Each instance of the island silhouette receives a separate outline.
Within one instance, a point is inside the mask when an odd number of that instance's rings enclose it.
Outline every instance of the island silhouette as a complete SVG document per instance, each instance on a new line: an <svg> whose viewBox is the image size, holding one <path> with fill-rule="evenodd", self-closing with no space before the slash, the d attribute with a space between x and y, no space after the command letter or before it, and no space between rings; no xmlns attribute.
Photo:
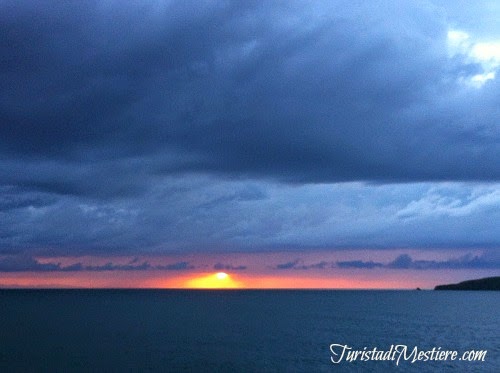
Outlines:
<svg viewBox="0 0 500 373"><path fill-rule="evenodd" d="M464 281L456 284L451 284L439 285L434 288L434 290L500 290L500 277L490 277L486 278L478 279Z"/></svg>

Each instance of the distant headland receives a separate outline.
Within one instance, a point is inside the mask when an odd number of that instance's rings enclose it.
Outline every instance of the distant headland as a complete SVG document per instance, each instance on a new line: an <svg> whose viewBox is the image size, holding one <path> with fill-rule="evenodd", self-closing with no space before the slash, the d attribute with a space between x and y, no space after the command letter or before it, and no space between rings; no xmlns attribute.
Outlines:
<svg viewBox="0 0 500 373"><path fill-rule="evenodd" d="M496 290L500 290L500 277L491 277L487 278L479 279L465 281L455 284L439 285L434 288L434 290Z"/></svg>

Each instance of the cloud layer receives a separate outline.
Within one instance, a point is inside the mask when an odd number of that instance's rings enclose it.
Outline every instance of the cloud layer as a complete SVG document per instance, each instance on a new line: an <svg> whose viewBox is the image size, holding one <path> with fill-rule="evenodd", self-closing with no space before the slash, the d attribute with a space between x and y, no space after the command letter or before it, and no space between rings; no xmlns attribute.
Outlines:
<svg viewBox="0 0 500 373"><path fill-rule="evenodd" d="M337 266L341 268L360 268L368 269L379 268L402 269L431 270L456 269L500 269L500 262L499 258L491 258L480 256L466 255L458 258L440 261L436 260L414 260L409 254L402 254L389 263L381 263L370 261L363 261L361 260L337 262Z"/></svg>
<svg viewBox="0 0 500 373"><path fill-rule="evenodd" d="M381 262L370 260L324 260L313 262L304 258L299 258L286 262L273 264L254 261L251 266L243 265L224 264L219 262L210 267L205 264L194 264L185 260L164 264L152 264L146 260L141 260L137 257L124 263L109 261L103 264L87 264L77 261L63 265L59 262L46 260L42 261L33 257L25 255L13 255L0 258L0 273L23 272L85 272L168 271L205 271L210 268L216 271L222 271L237 272L249 270L251 272L287 271L292 270L320 272L327 271L334 273L339 269L363 269L367 270L376 269L415 270L496 270L500 269L500 256L496 252L491 251L481 254L467 254L446 259L415 259L409 254L399 254L394 259L387 262Z"/></svg>
<svg viewBox="0 0 500 373"><path fill-rule="evenodd" d="M473 3L465 7L442 2L366 2L354 5L351 1L285 2L109 2L47 3L4 1L0 3L0 119L0 253L93 254L220 250L258 250L355 247L498 247L500 159L500 89L494 48L500 35L493 26L486 33L480 22L467 21L469 12L488 22L490 12ZM468 34L467 44L454 43L449 30L462 30ZM475 52L486 45L489 49L480 56ZM480 75L488 79L474 83Z"/></svg>
<svg viewBox="0 0 500 373"><path fill-rule="evenodd" d="M38 259L24 255L8 256L0 259L0 272L72 272L89 271L93 272L110 271L142 271L155 270L178 271L182 271L195 269L196 267L185 261L161 265L152 265L146 261L139 263L135 260L125 264L118 264L111 262L101 265L85 265L80 262L67 265L61 265L61 263L41 263Z"/></svg>
<svg viewBox="0 0 500 373"><path fill-rule="evenodd" d="M448 58L448 28L444 10L425 2L398 4L391 2L353 6L349 2L221 3L190 3L106 4L87 2L76 5L3 2L1 55L2 89L0 146L3 182L58 193L91 195L126 194L139 192L158 176L186 172L218 172L224 174L263 177L292 182L330 182L352 180L403 181L440 180L499 180L498 80L491 80L479 90L462 85L463 79L481 72L481 65L460 55Z"/></svg>

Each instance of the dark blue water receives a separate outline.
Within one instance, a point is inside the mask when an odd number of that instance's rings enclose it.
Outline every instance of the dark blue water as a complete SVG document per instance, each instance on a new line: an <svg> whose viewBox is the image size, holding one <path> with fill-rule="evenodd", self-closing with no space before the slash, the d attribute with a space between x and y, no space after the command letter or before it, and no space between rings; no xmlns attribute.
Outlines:
<svg viewBox="0 0 500 373"><path fill-rule="evenodd" d="M459 371L500 372L500 292L365 291L205 291L152 290L0 290L0 372L227 372L280 372L409 371ZM388 350L391 345L400 344L425 350L440 347L444 350L457 350L460 355L467 350L488 350L484 361L474 362L459 361L415 362L401 360L398 367L394 361L363 361L332 363L329 347L332 343L347 344L355 349L371 349Z"/></svg>

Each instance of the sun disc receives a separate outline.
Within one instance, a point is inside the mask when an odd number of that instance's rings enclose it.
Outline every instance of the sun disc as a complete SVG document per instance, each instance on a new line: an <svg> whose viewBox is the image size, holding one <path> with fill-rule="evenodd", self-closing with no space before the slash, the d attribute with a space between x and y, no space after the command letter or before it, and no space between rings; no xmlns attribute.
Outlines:
<svg viewBox="0 0 500 373"><path fill-rule="evenodd" d="M223 280L227 278L228 276L228 274L224 272L219 272L217 273L216 274L216 278L219 280Z"/></svg>

